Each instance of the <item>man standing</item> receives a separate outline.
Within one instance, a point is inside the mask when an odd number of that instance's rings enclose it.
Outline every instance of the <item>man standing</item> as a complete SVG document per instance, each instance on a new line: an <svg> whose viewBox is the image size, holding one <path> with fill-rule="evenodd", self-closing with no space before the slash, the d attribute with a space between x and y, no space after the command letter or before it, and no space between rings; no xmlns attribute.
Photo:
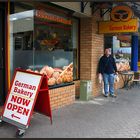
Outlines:
<svg viewBox="0 0 140 140"><path fill-rule="evenodd" d="M99 75L102 75L104 84L104 87L105 97L109 97L108 96L110 92L110 96L115 97L117 96L114 93L114 74L117 74L117 69L116 65L115 60L111 54L111 48L106 48L104 54L100 59L99 64Z"/></svg>

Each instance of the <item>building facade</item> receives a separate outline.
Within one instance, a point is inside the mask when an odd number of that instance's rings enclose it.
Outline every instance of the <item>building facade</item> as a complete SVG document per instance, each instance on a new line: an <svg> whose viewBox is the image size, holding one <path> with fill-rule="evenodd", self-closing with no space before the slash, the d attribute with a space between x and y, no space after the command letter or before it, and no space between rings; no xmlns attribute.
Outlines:
<svg viewBox="0 0 140 140"><path fill-rule="evenodd" d="M0 94L1 98L1 104L3 104L5 100L14 72L16 68L20 68L25 70L37 72L42 73L47 73L49 78L49 90L51 105L52 109L56 109L60 107L74 103L75 99L80 96L80 81L85 80L90 80L92 83L92 96L95 97L101 95L101 86L98 81L98 73L97 73L99 58L103 55L104 51L105 43L110 36L113 43L113 35L107 36L103 34L99 34L98 27L98 22L104 20L109 17L109 13L103 16L101 10L97 5L93 8L92 3L88 2L80 3L82 2L12 2L10 3L6 2L2 2L3 5L0 9L0 17L3 22L3 27L0 27L3 31L1 34L1 38L2 40L0 45L1 49L0 55L1 59L0 73L2 78L0 82L1 88ZM123 86L123 82L120 77L120 82L116 86L117 89ZM3 14L5 14L5 18L3 19ZM110 42L107 43L112 47Z"/></svg>

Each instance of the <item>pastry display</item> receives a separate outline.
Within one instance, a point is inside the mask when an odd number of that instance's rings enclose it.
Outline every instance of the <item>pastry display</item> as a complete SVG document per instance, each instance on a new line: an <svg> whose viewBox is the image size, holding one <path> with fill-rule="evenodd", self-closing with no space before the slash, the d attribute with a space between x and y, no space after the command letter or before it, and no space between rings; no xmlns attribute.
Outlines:
<svg viewBox="0 0 140 140"><path fill-rule="evenodd" d="M67 66L64 66L63 69L59 68L54 68L50 67L47 65L43 67L40 71L36 70L34 71L30 69L27 69L27 71L35 72L38 73L46 75L48 78L48 85L51 86L57 84L59 84L67 82L72 82L73 80L73 63L71 63Z"/></svg>
<svg viewBox="0 0 140 140"><path fill-rule="evenodd" d="M130 66L128 61L124 61L126 62L117 62L116 64L117 68L117 72L118 71L122 72L120 71L126 71L130 70Z"/></svg>
<svg viewBox="0 0 140 140"><path fill-rule="evenodd" d="M51 86L56 84L56 79L52 77L53 78L49 78L48 81L48 85Z"/></svg>

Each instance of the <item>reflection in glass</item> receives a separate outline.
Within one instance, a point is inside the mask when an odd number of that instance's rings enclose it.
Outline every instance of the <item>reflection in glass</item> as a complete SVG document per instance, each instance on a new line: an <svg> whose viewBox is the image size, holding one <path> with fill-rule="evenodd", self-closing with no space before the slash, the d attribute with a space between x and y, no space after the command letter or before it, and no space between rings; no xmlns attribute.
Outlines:
<svg viewBox="0 0 140 140"><path fill-rule="evenodd" d="M10 59L11 63L10 61L11 78L13 74L15 69L19 67L23 69L25 69L29 67L29 66L33 64L33 33L34 27L33 23L34 19L33 18L34 12L33 10L29 10L31 11L27 11L13 14L10 15Z"/></svg>

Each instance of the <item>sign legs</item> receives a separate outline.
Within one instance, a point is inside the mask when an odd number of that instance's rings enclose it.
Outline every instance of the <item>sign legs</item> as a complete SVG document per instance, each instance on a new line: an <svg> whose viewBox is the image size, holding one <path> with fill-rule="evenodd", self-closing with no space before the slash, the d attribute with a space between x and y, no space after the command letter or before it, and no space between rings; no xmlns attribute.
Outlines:
<svg viewBox="0 0 140 140"><path fill-rule="evenodd" d="M18 127L16 134L16 138L20 138L20 137L24 136L25 132L25 130L23 129L19 129Z"/></svg>

